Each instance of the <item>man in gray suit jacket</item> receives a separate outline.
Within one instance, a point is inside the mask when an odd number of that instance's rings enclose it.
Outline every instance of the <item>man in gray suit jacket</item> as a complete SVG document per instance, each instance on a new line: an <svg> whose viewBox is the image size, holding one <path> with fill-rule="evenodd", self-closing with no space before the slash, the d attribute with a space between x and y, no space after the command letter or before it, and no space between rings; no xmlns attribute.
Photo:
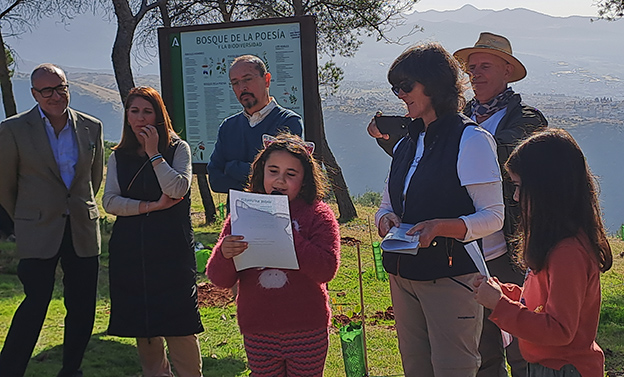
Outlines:
<svg viewBox="0 0 624 377"><path fill-rule="evenodd" d="M98 119L68 108L70 97L65 73L57 65L43 64L35 68L31 76L31 92L38 105L31 110L0 122L0 203L14 220L18 258L18 276L24 288L25 297L15 313L0 356L0 376L23 376L41 330L53 292L56 266L60 260L63 271L64 301L67 312L65 319L63 354L63 367L57 376L82 376L80 366L94 323L100 247L99 214L95 198L103 177L103 153L102 124Z"/></svg>

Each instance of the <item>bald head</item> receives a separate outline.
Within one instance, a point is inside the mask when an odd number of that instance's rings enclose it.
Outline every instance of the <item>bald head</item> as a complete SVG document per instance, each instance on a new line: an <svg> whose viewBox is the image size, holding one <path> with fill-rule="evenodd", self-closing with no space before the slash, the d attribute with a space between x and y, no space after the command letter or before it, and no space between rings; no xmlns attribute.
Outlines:
<svg viewBox="0 0 624 377"><path fill-rule="evenodd" d="M46 74L53 74L57 76L64 82L66 82L66 76L63 70L59 67L51 63L44 63L39 65L35 68L31 74L31 87L35 87L34 83L37 79Z"/></svg>

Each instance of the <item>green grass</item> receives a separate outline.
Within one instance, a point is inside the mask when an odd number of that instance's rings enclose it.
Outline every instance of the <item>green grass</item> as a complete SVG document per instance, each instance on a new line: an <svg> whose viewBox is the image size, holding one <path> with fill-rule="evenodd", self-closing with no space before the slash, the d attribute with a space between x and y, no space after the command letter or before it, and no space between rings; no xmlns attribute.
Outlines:
<svg viewBox="0 0 624 377"><path fill-rule="evenodd" d="M388 376L403 375L393 321L370 318L377 312L384 312L391 304L388 282L376 280L372 255L371 240L379 240L373 229L372 238L367 224L373 221L375 208L357 205L359 218L341 225L341 237L352 237L361 241L360 250L364 291L364 315L368 318L366 322L368 359L370 376ZM105 336L110 305L108 296L107 245L109 235L104 233L96 323L83 364L85 375L96 377L132 377L142 375L133 339ZM226 307L202 308L200 312L206 331L199 335L205 376L247 376L249 372L246 367L246 358L235 315L235 304ZM621 376L624 371L624 303L624 259L618 256L624 249L624 242L612 239L615 261L614 268L602 276L603 296L602 314L598 334L598 343L605 350L607 369L619 372L613 376ZM64 308L62 303L61 286L58 282L46 321L25 376L36 377L55 376L61 366ZM341 266L335 279L328 284L334 314L346 314L360 305L357 246L342 245ZM5 337L13 314L23 297L21 285L15 274L14 244L0 242L0 347ZM330 344L325 373L326 377L345 376L338 331L332 328L330 335ZM211 248L216 242L221 225L204 225L200 215L194 218L196 239ZM197 205L199 201L193 193L193 211L202 211ZM215 196L215 202L223 201L225 197ZM107 216L108 221L113 221L113 217Z"/></svg>
<svg viewBox="0 0 624 377"><path fill-rule="evenodd" d="M598 332L597 339L598 344L602 347L605 352L607 370L618 371L617 377L624 376L624 268L624 260L620 255L624 250L624 242L615 240L611 240L611 244L613 249L614 259L614 267L601 276L602 296L601 315Z"/></svg>

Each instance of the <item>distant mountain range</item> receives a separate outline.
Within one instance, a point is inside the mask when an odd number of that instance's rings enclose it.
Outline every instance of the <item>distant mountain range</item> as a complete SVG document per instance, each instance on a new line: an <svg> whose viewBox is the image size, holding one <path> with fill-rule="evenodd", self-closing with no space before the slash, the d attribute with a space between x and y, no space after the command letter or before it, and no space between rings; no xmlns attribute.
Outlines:
<svg viewBox="0 0 624 377"><path fill-rule="evenodd" d="M624 55L622 40L624 33L624 21L609 22L604 20L594 21L589 17L574 16L568 17L553 17L525 9L479 10L469 4L460 9L452 11L436 11L416 12L404 17L404 24L388 34L395 39L407 34L417 26L422 27L423 32L415 32L402 40L403 45L376 42L373 38L366 39L354 59L336 58L344 68L346 79L357 81L372 81L387 84L385 76L390 63L409 45L424 41L439 41L448 51L453 52L461 48L473 46L477 40L480 32L487 31L506 36L511 41L514 54L528 69L528 77L512 86L515 90L526 93L555 93L588 97L606 97L624 98Z"/></svg>
<svg viewBox="0 0 624 377"><path fill-rule="evenodd" d="M621 113L614 119L569 118L562 123L560 114L567 111L571 98L608 98L617 103L624 100L624 55L621 38L624 34L624 21L593 21L588 17L553 17L525 9L480 10L468 5L457 10L416 12L404 17L404 23L387 34L395 39L407 34L417 25L423 29L403 38L404 44L390 44L366 38L355 58L334 58L345 71L345 81L336 96L326 99L323 104L325 124L329 143L341 166L352 194L361 194L367 190L381 191L390 160L364 130L375 110L380 109L389 114L402 114L401 102L391 94L386 78L389 65L408 45L424 41L438 41L451 52L474 45L481 31L489 31L510 38L515 55L527 66L528 77L512 85L530 103L541 107L552 124L569 128L583 148L594 172L600 175L603 203L609 228L615 231L624 220L620 215L624 210L620 192L624 184L624 176L618 174L619 162L624 160L620 143L624 129ZM69 77L72 107L94 115L104 121L105 140L118 141L121 134L123 112L112 71L80 67L82 49L64 49L62 54L69 54L74 64L65 67ZM19 112L33 107L28 74L35 65L33 61L21 61L20 70L13 81ZM85 34L84 44L89 44L88 52L103 51L108 60L112 45L107 38L91 38ZM161 86L157 75L135 77L137 85ZM39 61L55 61L50 56ZM53 44L54 34L48 43Z"/></svg>

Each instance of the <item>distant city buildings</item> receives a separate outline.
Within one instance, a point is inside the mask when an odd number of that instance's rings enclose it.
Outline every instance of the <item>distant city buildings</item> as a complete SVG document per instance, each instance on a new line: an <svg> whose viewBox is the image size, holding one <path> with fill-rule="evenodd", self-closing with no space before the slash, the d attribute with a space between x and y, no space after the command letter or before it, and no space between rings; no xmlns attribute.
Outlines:
<svg viewBox="0 0 624 377"><path fill-rule="evenodd" d="M624 100L605 97L586 98L579 96L570 96L563 94L536 93L528 94L521 92L524 101L539 108L548 119L551 126L560 126L573 125L579 123L603 123L624 125ZM358 82L343 82L335 95L329 96L323 100L323 109L331 109L346 113L355 114L370 113L371 118L378 109L389 115L403 115L405 111L401 102L394 97L388 95L389 88L379 86L374 83Z"/></svg>

